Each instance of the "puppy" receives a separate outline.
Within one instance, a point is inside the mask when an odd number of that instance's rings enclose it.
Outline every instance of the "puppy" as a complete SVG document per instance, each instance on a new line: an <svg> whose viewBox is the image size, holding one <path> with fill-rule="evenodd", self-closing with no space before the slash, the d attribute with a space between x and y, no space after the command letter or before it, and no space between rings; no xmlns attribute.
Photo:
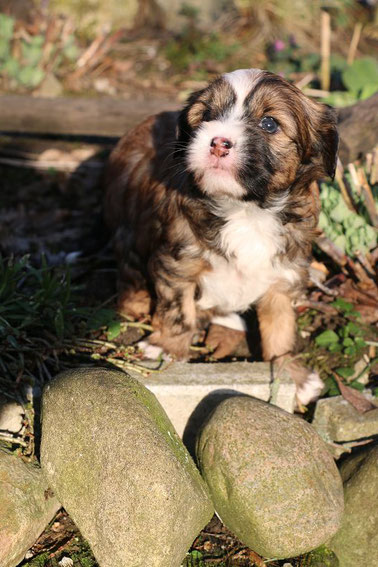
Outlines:
<svg viewBox="0 0 378 567"><path fill-rule="evenodd" d="M204 89L192 94L182 112L166 112L149 118L121 140L111 154L107 180L105 211L107 222L112 230L120 267L120 310L135 317L152 312L153 332L149 338L150 343L181 359L187 358L192 338L197 329L213 322L208 336L217 356L224 356L233 348L244 328L239 314L256 305L265 360L282 362L293 349L295 341L295 314L291 303L304 287L318 219L319 205L315 179L334 175L338 143L335 114L330 108L307 98L301 91L277 75L257 69L246 69L224 74ZM319 379L297 367L293 376L298 383L301 403L306 403L319 391ZM221 331L226 327L232 328L231 335Z"/></svg>

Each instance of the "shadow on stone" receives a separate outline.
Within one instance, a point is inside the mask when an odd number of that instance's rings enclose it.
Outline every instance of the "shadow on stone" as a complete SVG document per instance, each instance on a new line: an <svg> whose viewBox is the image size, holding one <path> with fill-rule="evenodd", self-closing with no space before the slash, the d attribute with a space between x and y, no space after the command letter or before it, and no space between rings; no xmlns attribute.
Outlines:
<svg viewBox="0 0 378 567"><path fill-rule="evenodd" d="M213 391L202 399L189 417L188 421L183 434L183 442L193 459L196 461L195 452L196 437L220 403L227 399L234 397L253 397L232 389L219 389Z"/></svg>

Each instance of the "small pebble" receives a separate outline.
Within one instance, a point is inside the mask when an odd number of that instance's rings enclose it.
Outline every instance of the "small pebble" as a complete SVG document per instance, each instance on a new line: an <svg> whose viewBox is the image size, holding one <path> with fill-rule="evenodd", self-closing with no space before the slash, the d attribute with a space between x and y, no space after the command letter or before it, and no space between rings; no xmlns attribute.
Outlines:
<svg viewBox="0 0 378 567"><path fill-rule="evenodd" d="M70 558L66 556L65 556L57 563L62 567L72 567L73 565L73 560Z"/></svg>

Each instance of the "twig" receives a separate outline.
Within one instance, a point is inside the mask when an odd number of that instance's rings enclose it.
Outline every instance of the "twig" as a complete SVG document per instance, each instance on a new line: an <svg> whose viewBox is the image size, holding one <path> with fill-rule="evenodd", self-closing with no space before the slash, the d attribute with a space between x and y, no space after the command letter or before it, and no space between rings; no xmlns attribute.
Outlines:
<svg viewBox="0 0 378 567"><path fill-rule="evenodd" d="M352 194L348 190L348 186L344 182L343 174L344 172L343 167L339 159L338 161L335 176L336 181L339 186L342 195L346 204L351 211L357 212L356 206L354 204Z"/></svg>
<svg viewBox="0 0 378 567"><path fill-rule="evenodd" d="M337 296L338 295L338 291L334 289L331 289L326 286L323 284L317 279L310 274L309 278L312 283L327 295L333 296Z"/></svg>
<svg viewBox="0 0 378 567"><path fill-rule="evenodd" d="M337 264L343 267L347 264L347 256L328 238L323 234L316 239L316 243L320 249L333 259Z"/></svg>
<svg viewBox="0 0 378 567"><path fill-rule="evenodd" d="M367 287L377 289L374 279L371 279L364 269L360 263L354 262L351 258L347 256L347 264L348 266L356 276L359 280L367 285Z"/></svg>
<svg viewBox="0 0 378 567"><path fill-rule="evenodd" d="M315 74L313 73L307 73L304 77L297 82L295 84L296 87L302 90L305 87L315 78Z"/></svg>
<svg viewBox="0 0 378 567"><path fill-rule="evenodd" d="M351 176L353 184L358 195L361 195L361 187L360 180L359 180L355 165L353 163L349 163L347 167Z"/></svg>
<svg viewBox="0 0 378 567"><path fill-rule="evenodd" d="M4 432L1 432L0 435L0 441L3 441L12 443L17 444L21 446L26 447L28 446L28 443L17 437L14 437L13 434L8 434Z"/></svg>
<svg viewBox="0 0 378 567"><path fill-rule="evenodd" d="M142 329L148 331L153 331L153 329L152 325L146 324L144 323L128 321L129 322L125 322L121 323L121 329L124 329L128 327L134 327Z"/></svg>
<svg viewBox="0 0 378 567"><path fill-rule="evenodd" d="M372 161L370 171L370 182L373 186L378 180L378 146L373 150Z"/></svg>
<svg viewBox="0 0 378 567"><path fill-rule="evenodd" d="M362 265L366 271L370 278L372 278L375 282L375 276L374 269L368 258L359 251L358 250L354 252L358 260Z"/></svg>
<svg viewBox="0 0 378 567"><path fill-rule="evenodd" d="M330 55L331 47L330 49L331 39L331 20L330 15L327 11L323 10L321 12L321 86L323 91L329 91L330 85Z"/></svg>
<svg viewBox="0 0 378 567"><path fill-rule="evenodd" d="M358 44L361 36L362 28L362 24L361 22L357 22L354 27L352 38L349 46L347 58L347 64L350 65L353 63L355 56Z"/></svg>
<svg viewBox="0 0 378 567"><path fill-rule="evenodd" d="M307 88L303 91L307 96L321 98L326 98L330 95L330 91L329 90L313 89L307 89Z"/></svg>
<svg viewBox="0 0 378 567"><path fill-rule="evenodd" d="M359 168L357 172L365 202L366 208L372 223L375 228L378 228L378 214L377 209L372 192L363 169Z"/></svg>
<svg viewBox="0 0 378 567"><path fill-rule="evenodd" d="M367 439L359 441L338 442L330 440L331 439L326 439L327 444L328 444L335 448L344 450L344 452L351 453L351 452L354 447L363 446L373 442L375 438L370 438L372 439Z"/></svg>
<svg viewBox="0 0 378 567"><path fill-rule="evenodd" d="M307 307L307 308L316 310L331 315L338 315L338 310L334 307L328 304L323 302L319 302L308 300L303 300L295 303L295 307Z"/></svg>
<svg viewBox="0 0 378 567"><path fill-rule="evenodd" d="M54 169L58 171L68 172L73 172L78 169L79 166L91 169L100 169L104 167L103 162L91 161L84 162L72 161L58 161L50 160L52 161L32 160L24 160L12 158L8 158L0 157L0 164L8 165L32 169L47 170Z"/></svg>
<svg viewBox="0 0 378 567"><path fill-rule="evenodd" d="M104 32L94 39L87 49L85 51L79 58L76 65L77 69L84 69L88 64L100 47L102 43L104 43L108 34ZM82 74L81 72L78 74Z"/></svg>

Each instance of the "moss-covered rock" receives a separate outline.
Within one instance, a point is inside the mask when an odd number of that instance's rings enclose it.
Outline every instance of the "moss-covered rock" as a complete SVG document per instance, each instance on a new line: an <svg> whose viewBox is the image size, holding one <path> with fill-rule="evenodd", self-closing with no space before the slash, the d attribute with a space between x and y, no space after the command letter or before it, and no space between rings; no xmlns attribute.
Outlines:
<svg viewBox="0 0 378 567"><path fill-rule="evenodd" d="M300 560L298 567L339 567L339 562L337 557L331 549L324 545L312 551Z"/></svg>
<svg viewBox="0 0 378 567"><path fill-rule="evenodd" d="M340 567L372 566L378 563L377 559L378 541L378 444L372 447L368 446L346 459L341 468L341 473L344 483L345 510L340 530L332 539L329 545L339 559Z"/></svg>
<svg viewBox="0 0 378 567"><path fill-rule="evenodd" d="M0 449L0 567L14 567L20 563L28 549L34 544L36 540L61 506L50 490L40 468L24 462L19 458Z"/></svg>
<svg viewBox="0 0 378 567"><path fill-rule="evenodd" d="M191 543L213 514L213 508L204 483L192 460L155 397L137 381L120 372L94 368L73 370L62 374L44 391L43 408L41 463L52 485L68 512L90 544L101 567L178 567Z"/></svg>
<svg viewBox="0 0 378 567"><path fill-rule="evenodd" d="M336 466L324 442L307 422L265 402L249 397L231 397L220 404L200 433L197 444L197 456L201 471L209 487L216 510L225 525L248 546L265 557L287 558L297 556L313 549L326 542L339 528L343 507L342 482Z"/></svg>

